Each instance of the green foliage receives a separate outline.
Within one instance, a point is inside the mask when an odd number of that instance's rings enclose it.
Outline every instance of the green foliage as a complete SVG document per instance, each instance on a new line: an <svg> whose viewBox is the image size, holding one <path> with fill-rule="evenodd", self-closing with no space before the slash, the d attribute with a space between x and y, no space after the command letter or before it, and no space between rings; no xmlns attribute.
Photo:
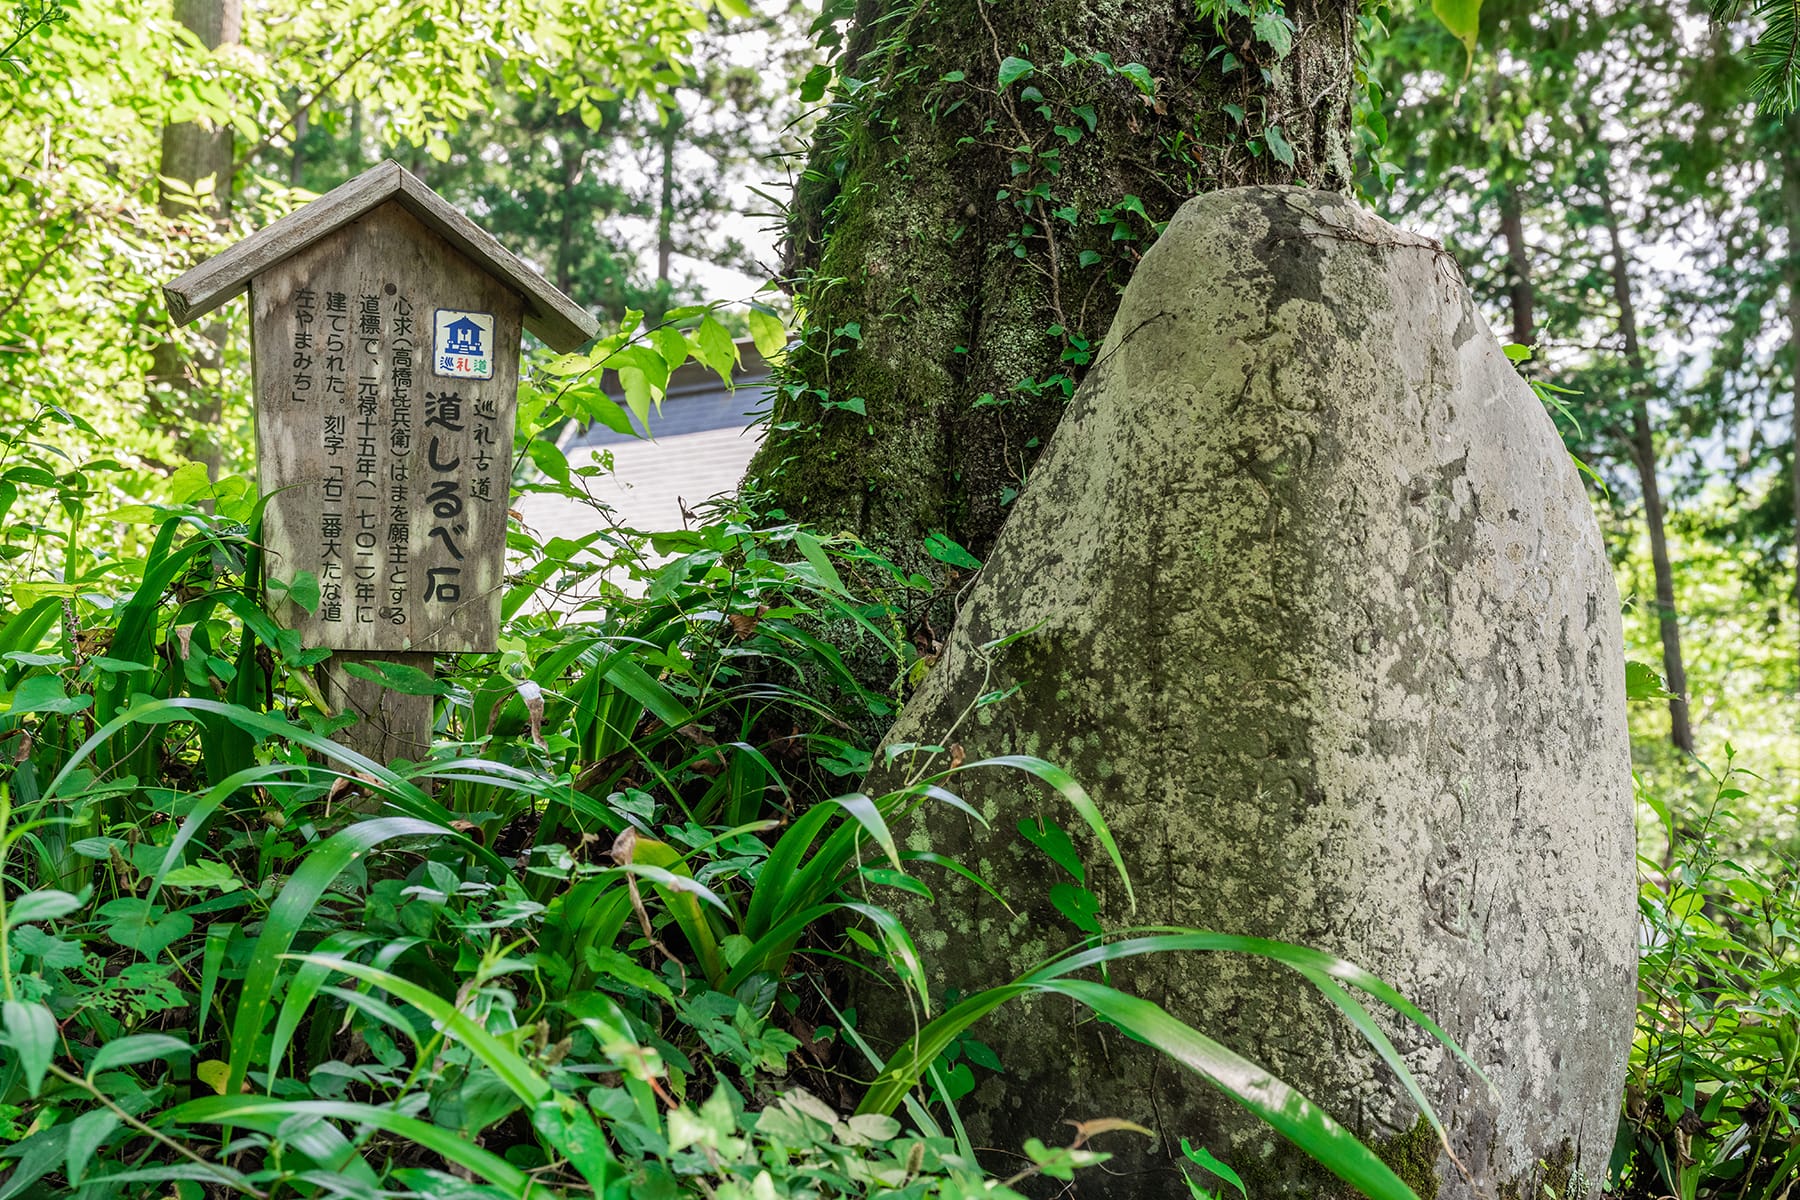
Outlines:
<svg viewBox="0 0 1800 1200"><path fill-rule="evenodd" d="M1761 0L1749 5L1745 0L1711 0L1710 7L1715 22L1741 19L1747 8L1759 31L1748 56L1754 72L1750 86L1757 101L1769 112L1778 116L1794 112L1800 105L1800 5L1791 0Z"/></svg>
<svg viewBox="0 0 1800 1200"><path fill-rule="evenodd" d="M1762 865L1735 860L1720 850L1754 779L1735 765L1728 747L1725 771L1715 778L1709 801L1689 808L1641 789L1640 798L1658 817L1664 853L1643 855L1640 911L1646 944L1640 974L1641 997L1625 1105L1612 1167L1625 1196L1736 1197L1771 1200L1786 1193L1800 1173L1800 1125L1793 1112L1800 1095L1800 1000L1795 991L1794 931L1800 924L1800 879L1791 860L1776 858Z"/></svg>
<svg viewBox="0 0 1800 1200"><path fill-rule="evenodd" d="M1423 1103L1423 1094L1349 984L1443 1036L1395 992L1347 963L1293 947L1186 931L1101 931L1025 978L959 1002L935 1018L920 952L883 896L930 896L932 871L971 869L895 839L924 805L966 807L950 788L966 770L1017 770L1057 792L1131 887L1102 816L1076 780L1024 755L972 764L914 747L907 784L879 797L840 790L874 751L848 733L858 710L885 719L899 697L864 686L814 629L847 625L903 674L914 652L891 632L918 581L845 536L754 525L729 508L695 530L648 534L624 529L543 544L520 530L500 656L446 658L439 674L372 671L389 684L435 697L436 747L423 763L374 763L330 740L348 718L329 709L309 674L323 656L266 618L258 604L260 500L242 478L189 475L178 500L133 506L143 537L90 548L61 522L23 522L6 543L50 578L13 577L0 613L0 932L0 1101L9 1107L7 1195L36 1185L100 1196L357 1192L433 1195L856 1195L907 1185L919 1196L1006 1195L960 1135L943 1055L997 1069L969 1027L1001 1002L1033 990L1075 999L1224 1089L1370 1196L1406 1200L1412 1193L1357 1140L1275 1078L1156 1006L1085 975L1136 954L1224 950L1286 961L1335 1003ZM625 328L590 355L561 359L524 397L525 424L597 403L584 380L604 366L692 354L729 367L703 310L689 330ZM876 973L910 992L930 1021L908 1046L870 1048L832 1005L827 965ZM53 472L55 430L88 431L49 413L14 434L13 497L30 512L80 514L95 486L90 472ZM1088 1138L1125 1129L1101 1116L1064 1148L1032 1141L1026 1172L1060 1179L1107 1158ZM578 502L600 468L537 455L541 490ZM872 1085L844 1091L838 1048L871 1056Z"/></svg>

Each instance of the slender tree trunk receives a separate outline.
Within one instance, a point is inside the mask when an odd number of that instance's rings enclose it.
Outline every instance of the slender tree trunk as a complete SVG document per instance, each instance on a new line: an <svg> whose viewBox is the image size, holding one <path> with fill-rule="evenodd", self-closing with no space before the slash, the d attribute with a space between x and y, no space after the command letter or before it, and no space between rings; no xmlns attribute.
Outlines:
<svg viewBox="0 0 1800 1200"><path fill-rule="evenodd" d="M1629 268L1609 178L1603 173L1600 185L1612 258L1611 275L1615 301L1619 311L1619 330L1630 373L1631 430L1629 442L1630 455L1639 479L1651 549L1656 605L1667 687L1670 692L1671 740L1677 749L1691 755L1694 749L1671 561L1667 542L1664 506L1656 470L1657 460L1653 427L1646 394L1646 371L1637 326Z"/></svg>
<svg viewBox="0 0 1800 1200"><path fill-rule="evenodd" d="M1516 188L1509 185L1500 194L1501 230L1507 253L1509 301L1512 319L1512 339L1515 344L1531 346L1535 339L1534 291L1530 271L1529 252L1525 239L1522 205Z"/></svg>
<svg viewBox="0 0 1800 1200"><path fill-rule="evenodd" d="M1783 194L1788 246L1785 274L1791 367L1793 458L1792 472L1795 521L1796 575L1796 596L1800 599L1800 146L1795 145L1800 136L1800 115L1786 121L1788 136L1781 157L1783 172Z"/></svg>
<svg viewBox="0 0 1800 1200"><path fill-rule="evenodd" d="M161 388L161 417L178 428L177 442L186 458L206 463L215 477L223 454L217 431L223 401L216 388L207 386L206 375L219 369L226 330L224 323L211 323L201 332L211 347L191 358L175 340L159 345L153 357L152 381ZM212 196L197 208L187 197L165 187L160 201L164 214L175 217L188 216L212 229L222 226L229 213L235 163L233 136L230 126L211 127L195 121L165 125L161 143L160 173L166 179L178 181L195 191L210 179ZM241 0L174 0L174 18L196 35L209 50L241 39Z"/></svg>
<svg viewBox="0 0 1800 1200"><path fill-rule="evenodd" d="M304 157L303 142L309 129L308 109L304 108L295 114L289 173L289 185L298 188L304 179Z"/></svg>
<svg viewBox="0 0 1800 1200"><path fill-rule="evenodd" d="M670 285L672 260L674 245L673 228L675 211L675 151L682 120L680 111L672 109L665 118L659 133L660 155L660 190L658 214L657 279L660 289L666 293Z"/></svg>
<svg viewBox="0 0 1800 1200"><path fill-rule="evenodd" d="M560 214L555 273L558 288L566 293L571 291L577 254L576 239L578 216L575 190L584 162L585 146L574 130L566 125L559 140L562 180L558 199Z"/></svg>
<svg viewBox="0 0 1800 1200"><path fill-rule="evenodd" d="M928 533L941 531L984 556L1115 313L1119 293L1165 221L1191 194L1248 183L1296 183L1337 190L1349 187L1356 7L1339 0L1298 0L1285 11L1297 26L1291 51L1282 57L1237 21L1219 31L1186 0L1153 0L1123 7L1090 0L860 0L839 75L857 81L819 130L791 209L783 266L807 321L781 375L771 433L751 467L746 489L769 507L832 530L852 530L909 568L936 569L921 549Z"/></svg>

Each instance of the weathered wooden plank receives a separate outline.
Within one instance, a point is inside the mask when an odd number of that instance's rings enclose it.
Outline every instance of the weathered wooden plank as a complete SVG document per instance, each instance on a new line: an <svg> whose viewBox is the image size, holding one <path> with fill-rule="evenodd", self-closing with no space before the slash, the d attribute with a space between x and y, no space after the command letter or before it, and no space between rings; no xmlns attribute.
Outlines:
<svg viewBox="0 0 1800 1200"><path fill-rule="evenodd" d="M417 177L402 169L400 173L400 198L408 210L482 267L496 274L520 293L525 302L524 326L553 350L571 352L596 335L599 325L594 316L548 282L457 209L442 199Z"/></svg>
<svg viewBox="0 0 1800 1200"><path fill-rule="evenodd" d="M380 206L267 268L251 283L258 453L262 489L271 493L263 527L271 578L290 584L305 572L318 582L321 601L310 613L281 591L267 597L272 613L312 645L353 652L487 652L498 646L521 314L520 297L393 201ZM433 356L434 338L455 351L448 366Z"/></svg>
<svg viewBox="0 0 1800 1200"><path fill-rule="evenodd" d="M232 247L190 269L163 289L169 312L178 325L187 324L243 293L256 275L352 221L392 197L399 188L400 165L390 160L339 186L308 205L239 241Z"/></svg>
<svg viewBox="0 0 1800 1200"><path fill-rule="evenodd" d="M243 293L253 279L388 202L397 202L445 240L474 265L517 293L524 300L523 325L555 351L573 351L597 333L598 321L400 165L389 159L187 272L163 288L168 308L177 324L187 324Z"/></svg>

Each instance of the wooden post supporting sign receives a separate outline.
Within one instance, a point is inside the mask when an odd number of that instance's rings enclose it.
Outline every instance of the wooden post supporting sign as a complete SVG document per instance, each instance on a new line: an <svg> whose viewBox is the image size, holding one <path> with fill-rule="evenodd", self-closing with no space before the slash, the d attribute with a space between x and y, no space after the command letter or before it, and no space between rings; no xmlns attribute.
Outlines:
<svg viewBox="0 0 1800 1200"><path fill-rule="evenodd" d="M263 523L269 578L284 585L265 594L274 617L300 632L306 645L335 651L324 669L327 697L360 717L339 739L379 762L421 758L431 743L432 699L399 693L345 671L347 663L400 663L430 674L434 654L497 650L521 328L558 351L573 351L597 333L596 320L399 165L389 160L187 272L164 289L171 315L185 325L247 290L251 295L259 481L270 498Z"/></svg>

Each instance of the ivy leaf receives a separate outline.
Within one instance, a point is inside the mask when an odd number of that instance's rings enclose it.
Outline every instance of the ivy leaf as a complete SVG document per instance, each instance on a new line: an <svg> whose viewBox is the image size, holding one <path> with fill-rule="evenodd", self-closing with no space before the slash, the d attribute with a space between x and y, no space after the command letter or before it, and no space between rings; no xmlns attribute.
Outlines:
<svg viewBox="0 0 1800 1200"><path fill-rule="evenodd" d="M1269 125L1264 132L1264 140L1272 155L1282 164L1290 167L1295 164L1295 155L1292 147L1277 125Z"/></svg>
<svg viewBox="0 0 1800 1200"><path fill-rule="evenodd" d="M1015 56L1009 56L1001 62L998 73L998 84L1003 89L1020 79L1035 73L1035 65L1029 61Z"/></svg>
<svg viewBox="0 0 1800 1200"><path fill-rule="evenodd" d="M943 532L932 532L924 539L924 549L929 556L948 565L971 570L980 569L981 561Z"/></svg>
<svg viewBox="0 0 1800 1200"><path fill-rule="evenodd" d="M14 715L33 713L73 714L88 708L92 703L92 697L84 696L70 697L66 695L62 679L54 674L32 675L20 682L13 695L9 711Z"/></svg>
<svg viewBox="0 0 1800 1200"><path fill-rule="evenodd" d="M1292 49L1294 28L1293 23L1278 9L1259 12L1253 20L1253 33L1256 38L1271 47L1279 58L1286 58Z"/></svg>
<svg viewBox="0 0 1800 1200"><path fill-rule="evenodd" d="M1065 831L1057 823L1041 818L1028 818L1019 820L1017 827L1023 836L1069 873L1079 882L1085 883L1085 868L1071 840Z"/></svg>
<svg viewBox="0 0 1800 1200"><path fill-rule="evenodd" d="M824 63L813 67L802 80L799 93L801 101L808 104L815 103L822 99L829 85L832 75L832 68Z"/></svg>
<svg viewBox="0 0 1800 1200"><path fill-rule="evenodd" d="M285 594L288 600L308 613L315 613L321 601L321 587L315 575L307 571L299 571L289 583L271 577L267 584L269 592Z"/></svg>
<svg viewBox="0 0 1800 1200"><path fill-rule="evenodd" d="M1153 96L1155 89L1154 80L1148 68L1140 63L1132 62L1118 68L1119 74L1124 76L1132 82L1144 96Z"/></svg>
<svg viewBox="0 0 1800 1200"><path fill-rule="evenodd" d="M1088 889L1064 883L1057 883L1051 888L1049 897L1053 906L1083 932L1097 935L1104 932L1097 919L1099 904L1097 897Z"/></svg>

